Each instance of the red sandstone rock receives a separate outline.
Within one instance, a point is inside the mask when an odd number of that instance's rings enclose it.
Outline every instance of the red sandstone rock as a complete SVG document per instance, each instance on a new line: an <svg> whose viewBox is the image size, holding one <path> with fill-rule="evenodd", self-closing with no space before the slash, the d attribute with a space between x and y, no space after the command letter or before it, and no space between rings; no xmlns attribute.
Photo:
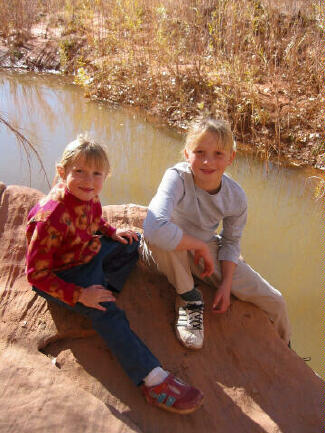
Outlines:
<svg viewBox="0 0 325 433"><path fill-rule="evenodd" d="M298 356L280 341L264 313L251 305L234 300L229 312L219 317L208 313L213 295L207 286L203 288L207 306L205 347L201 351L191 352L180 346L174 335L174 292L164 277L146 269L141 263L131 276L117 303L126 310L132 327L160 359L165 367L177 375L197 386L205 393L206 399L203 407L195 413L184 417L164 412L146 404L140 393L126 376L103 342L92 330L86 320L55 305L49 304L31 291L24 274L25 239L24 234L27 212L43 194L30 188L17 186L6 187L0 183L0 316L0 433L23 432L78 433L82 432L205 433L319 433L323 426L321 417L324 383ZM105 212L112 224L140 227L146 212L145 208L128 205L105 207Z"/></svg>

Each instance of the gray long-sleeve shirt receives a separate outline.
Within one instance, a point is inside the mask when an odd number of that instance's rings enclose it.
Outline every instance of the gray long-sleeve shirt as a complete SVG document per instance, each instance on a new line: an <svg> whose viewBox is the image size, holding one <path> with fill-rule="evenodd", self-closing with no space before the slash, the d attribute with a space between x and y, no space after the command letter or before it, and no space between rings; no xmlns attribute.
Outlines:
<svg viewBox="0 0 325 433"><path fill-rule="evenodd" d="M167 170L155 195L149 205L147 217L144 222L144 235L147 240L165 250L174 250L181 240L184 232L205 242L212 240L221 221L223 225L221 233L221 245L217 259L231 261L237 264L240 254L240 240L247 217L247 202L245 193L238 183L225 174L222 177L221 187L218 193L210 194L195 185L192 173L188 163L182 162Z"/></svg>

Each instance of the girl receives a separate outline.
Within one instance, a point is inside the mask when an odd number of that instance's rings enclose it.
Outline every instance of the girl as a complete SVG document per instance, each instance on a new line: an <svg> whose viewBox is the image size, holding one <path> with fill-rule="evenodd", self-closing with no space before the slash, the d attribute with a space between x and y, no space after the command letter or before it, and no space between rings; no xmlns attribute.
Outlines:
<svg viewBox="0 0 325 433"><path fill-rule="evenodd" d="M102 337L111 351L117 358L127 374L137 386L141 385L144 396L148 402L167 410L183 414L191 413L202 404L203 396L201 392L193 387L182 382L161 368L160 363L144 344L130 328L124 312L117 307L113 293L121 290L138 257L139 235L130 230L118 230L108 224L102 217L102 209L98 196L110 171L109 160L102 146L80 135L76 140L69 144L64 151L61 161L56 167L59 180L47 196L38 203L29 213L27 228L27 277L36 292L45 299L54 301L67 308L82 314L90 319L94 328Z"/></svg>
<svg viewBox="0 0 325 433"><path fill-rule="evenodd" d="M181 343L190 349L201 349L204 340L203 315L204 304L201 293L193 282L193 275L215 288L215 294L212 310L217 313L224 313L229 307L231 293L241 300L253 303L265 311L274 324L279 335L288 345L290 329L286 305L281 293L274 288L240 258L240 239L246 222L247 210L246 196L240 185L223 173L235 158L235 143L229 125L222 120L208 118L193 121L187 136L184 151L186 162L180 163L167 170L155 196L150 203L144 226L144 235L152 256L159 270L166 275L169 281L175 288L178 295L176 305L176 334ZM221 221L223 226L220 236L216 236L216 231Z"/></svg>

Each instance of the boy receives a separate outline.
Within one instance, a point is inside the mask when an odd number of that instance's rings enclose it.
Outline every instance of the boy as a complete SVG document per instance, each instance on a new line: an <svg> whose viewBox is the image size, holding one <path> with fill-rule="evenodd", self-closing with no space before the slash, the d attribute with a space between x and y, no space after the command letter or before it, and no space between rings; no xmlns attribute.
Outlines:
<svg viewBox="0 0 325 433"><path fill-rule="evenodd" d="M229 126L225 121L212 118L194 120L190 126L185 145L184 152L186 162L180 163L167 170L155 196L149 205L148 213L144 223L144 236L153 259L160 271L164 273L177 292L176 309L176 336L184 346L191 349L201 349L204 340L203 317L204 304L201 293L194 283L193 275L216 289L212 308L214 313L224 313L229 307L231 293L241 300L253 303L265 311L276 328L281 338L289 345L290 328L286 305L282 295L240 258L240 240L247 216L247 203L245 193L239 185L224 173L234 160L236 149L234 140ZM219 237L215 232L222 220L223 228Z"/></svg>

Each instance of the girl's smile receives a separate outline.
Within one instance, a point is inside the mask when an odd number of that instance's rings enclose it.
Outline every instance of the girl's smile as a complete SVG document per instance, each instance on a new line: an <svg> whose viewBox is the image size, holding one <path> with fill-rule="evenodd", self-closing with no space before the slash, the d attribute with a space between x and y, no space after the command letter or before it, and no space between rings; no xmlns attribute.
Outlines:
<svg viewBox="0 0 325 433"><path fill-rule="evenodd" d="M232 162L236 152L224 149L220 146L214 134L210 132L206 132L198 139L194 148L192 149L185 149L185 156L188 163L190 164L194 179L195 184L202 189L212 194L217 192L220 187L222 175L226 169Z"/></svg>
<svg viewBox="0 0 325 433"><path fill-rule="evenodd" d="M79 187L79 189L85 192L89 192L93 190L93 188L89 188Z"/></svg>

